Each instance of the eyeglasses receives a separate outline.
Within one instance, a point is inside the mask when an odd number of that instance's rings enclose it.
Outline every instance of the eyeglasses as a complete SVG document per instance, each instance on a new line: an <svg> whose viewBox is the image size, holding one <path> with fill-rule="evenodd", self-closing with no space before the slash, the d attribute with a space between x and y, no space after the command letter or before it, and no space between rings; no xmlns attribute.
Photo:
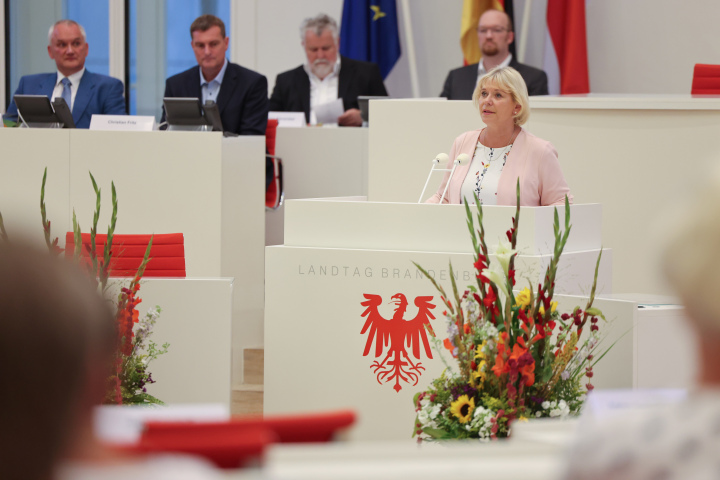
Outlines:
<svg viewBox="0 0 720 480"><path fill-rule="evenodd" d="M478 33L482 35L486 35L488 33L496 34L500 34L506 31L508 31L508 29L503 27L479 27L477 30Z"/></svg>

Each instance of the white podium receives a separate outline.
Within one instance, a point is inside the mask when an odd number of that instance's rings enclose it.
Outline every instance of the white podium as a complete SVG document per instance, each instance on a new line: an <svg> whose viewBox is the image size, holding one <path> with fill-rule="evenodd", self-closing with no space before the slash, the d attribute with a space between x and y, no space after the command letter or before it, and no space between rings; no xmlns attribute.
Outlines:
<svg viewBox="0 0 720 480"><path fill-rule="evenodd" d="M354 201L296 200L286 203L286 245L266 247L265 366L264 412L268 414L351 407L359 412L359 423L351 432L353 440L409 440L415 414L411 398L442 373L445 366L435 351L432 359L423 357L420 361L425 369L416 385L403 383L399 392L394 391L394 384L379 383L370 367L375 357L362 355L368 338L360 333L365 321L362 317L364 294L382 295L380 313L386 318L392 317L394 305L388 303L392 294L403 293L410 303L404 318L413 318L418 311L413 302L416 296L433 296L435 320L431 322L438 340L446 338L446 323L439 294L415 267L413 261L423 266L450 291L450 280L448 262L452 262L459 289L475 282L472 247L465 221L464 206L401 204ZM560 266L556 291L579 294L589 292L600 242L600 207L596 205L575 205L571 207L573 230ZM523 255L518 258L518 288L526 285L525 276L535 285L543 275L552 250L552 207L521 209L519 244ZM622 336L628 329L618 326L610 340L623 338L603 362L616 366L603 373L598 367L595 378L597 387L632 387L632 337ZM510 207L485 207L487 245L492 248L510 226L514 209ZM599 291L610 291L612 252L608 250L603 253L598 284Z"/></svg>

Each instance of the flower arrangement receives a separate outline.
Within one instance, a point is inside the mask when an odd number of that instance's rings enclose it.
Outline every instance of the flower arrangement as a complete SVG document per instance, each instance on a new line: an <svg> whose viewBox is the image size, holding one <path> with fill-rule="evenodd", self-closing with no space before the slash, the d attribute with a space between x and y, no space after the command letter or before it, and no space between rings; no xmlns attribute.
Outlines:
<svg viewBox="0 0 720 480"><path fill-rule="evenodd" d="M96 196L96 207L90 232L90 245L85 245L87 257L82 259L83 247L80 226L73 211L74 260L85 267L89 275L95 278L99 289L105 297L110 298L115 308L117 323L117 341L115 351L114 370L108 381L108 388L104 403L117 404L164 404L161 400L147 393L146 385L155 383L148 368L149 363L168 351L169 343L164 343L161 348L149 338L161 311L159 306L150 309L144 318L140 320L137 305L142 301L138 293L146 265L150 261L151 239L135 276L127 287L120 286L120 291L115 298L111 293L111 286L108 282L110 265L113 255L112 244L117 218L117 196L115 186L111 183L113 208L102 259L98 257L96 250L96 238L101 202L101 192L91 172L90 177ZM58 237L52 238L51 223L47 218L44 198L47 173L46 167L42 180L40 206L45 241L51 255L59 255L63 251L58 245ZM9 239L0 214L0 239L9 241Z"/></svg>
<svg viewBox="0 0 720 480"><path fill-rule="evenodd" d="M593 307L598 271L602 250L597 260L592 289L586 306L561 314L553 297L558 263L571 230L569 205L566 197L564 230L561 226L556 208L554 220L555 249L543 281L534 293L532 285L516 292L515 269L516 247L520 213L519 183L517 193L517 208L506 241L500 241L494 252L495 260L491 263L483 226L483 210L477 198L477 231L470 208L466 201L467 222L473 245L477 284L468 286L462 294L458 291L451 265L452 297L420 265L415 264L440 293L445 307L448 335L441 347L439 340L434 341L435 350L447 350L457 362L458 372L454 372L440 353L447 367L441 376L433 381L428 389L415 395L414 403L417 414L413 436L423 440L478 438L485 441L510 435L511 421L540 417L564 418L578 413L588 391L592 390L593 367L609 349L599 352L599 318L605 319L601 311ZM580 338L584 330L589 330L589 335Z"/></svg>

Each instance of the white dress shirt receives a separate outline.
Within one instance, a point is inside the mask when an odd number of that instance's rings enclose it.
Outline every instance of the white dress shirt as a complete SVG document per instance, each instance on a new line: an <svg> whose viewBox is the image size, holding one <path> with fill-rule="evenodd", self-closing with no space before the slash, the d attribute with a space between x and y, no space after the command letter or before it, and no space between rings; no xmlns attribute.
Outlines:
<svg viewBox="0 0 720 480"><path fill-rule="evenodd" d="M71 102L68 106L71 112L73 108L76 96L81 79L85 71L84 67L79 71L74 73L67 77L71 83L70 87L71 93ZM58 71L57 74L56 84L52 95L51 100L52 102L55 98L62 97L63 87L61 80L66 77Z"/></svg>
<svg viewBox="0 0 720 480"><path fill-rule="evenodd" d="M484 75L488 72L485 68L483 63L483 59L481 58L478 64L478 80ZM508 56L497 66L498 68L503 67L508 67L512 59L512 54L508 54Z"/></svg>
<svg viewBox="0 0 720 480"><path fill-rule="evenodd" d="M341 67L340 56L339 54L333 69L325 78L321 80L311 71L310 66L306 63L304 68L310 80L310 125L317 125L317 119L315 111L316 106L322 105L334 101L338 99L339 73Z"/></svg>
<svg viewBox="0 0 720 480"><path fill-rule="evenodd" d="M211 100L217 104L217 99L226 70L228 62L226 58L224 61L223 67L215 78L209 82L205 79L202 72L202 68L199 69L200 75L200 83L202 91L202 104L204 105L207 100Z"/></svg>

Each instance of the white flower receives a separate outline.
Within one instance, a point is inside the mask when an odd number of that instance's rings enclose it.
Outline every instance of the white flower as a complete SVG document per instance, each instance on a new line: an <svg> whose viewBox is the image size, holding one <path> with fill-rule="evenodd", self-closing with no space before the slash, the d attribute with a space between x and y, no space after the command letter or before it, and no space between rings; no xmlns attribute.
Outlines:
<svg viewBox="0 0 720 480"><path fill-rule="evenodd" d="M435 419L436 419L439 414L441 410L441 406L439 405L435 405L430 409L429 414L430 418L434 420Z"/></svg>
<svg viewBox="0 0 720 480"><path fill-rule="evenodd" d="M539 411L535 414L537 418L538 416L538 418L542 416L540 415L542 415L540 411Z"/></svg>
<svg viewBox="0 0 720 480"><path fill-rule="evenodd" d="M496 285L499 290L507 297L508 297L507 287L506 280L501 274L494 270L488 269L484 269L481 274L489 280Z"/></svg>
<svg viewBox="0 0 720 480"><path fill-rule="evenodd" d="M511 243L504 241L500 241L494 253L496 258L502 267L506 276L508 274L510 259L517 251L511 248Z"/></svg>
<svg viewBox="0 0 720 480"><path fill-rule="evenodd" d="M561 379L564 380L568 380L570 376L570 372L566 369L561 374Z"/></svg>
<svg viewBox="0 0 720 480"><path fill-rule="evenodd" d="M558 408L565 410L567 408L567 404L564 400L560 400L558 403Z"/></svg>
<svg viewBox="0 0 720 480"><path fill-rule="evenodd" d="M546 409L550 408L550 402L546 401L544 401L541 406L542 406L543 409L548 410Z"/></svg>

